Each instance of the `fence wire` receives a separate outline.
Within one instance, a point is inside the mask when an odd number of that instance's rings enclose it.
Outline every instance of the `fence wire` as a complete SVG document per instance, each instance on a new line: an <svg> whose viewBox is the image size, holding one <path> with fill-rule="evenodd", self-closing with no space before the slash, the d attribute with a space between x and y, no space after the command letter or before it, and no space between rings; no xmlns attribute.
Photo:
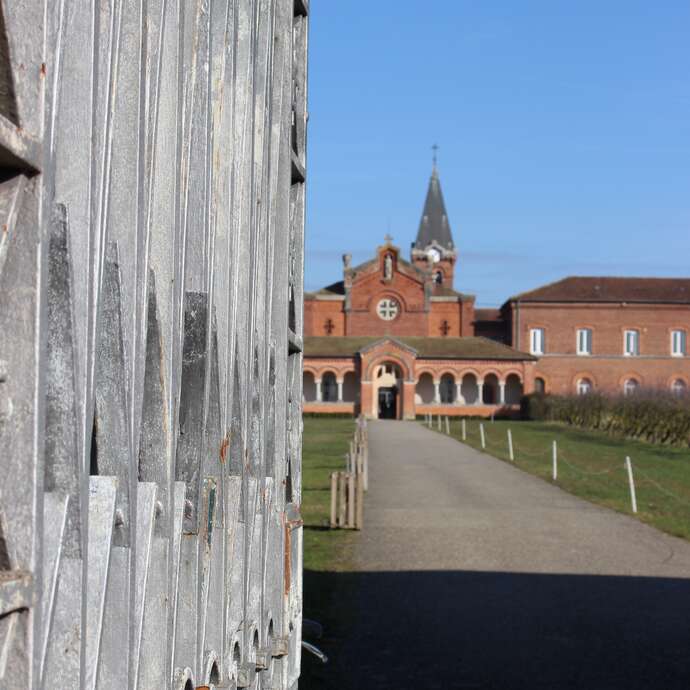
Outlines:
<svg viewBox="0 0 690 690"><path fill-rule="evenodd" d="M593 472L581 469L571 462L567 460L563 454L559 451L558 454L558 460L561 461L575 471L581 474L581 475L594 477L607 475L613 472L626 469L624 465L617 463L603 470Z"/></svg>
<svg viewBox="0 0 690 690"><path fill-rule="evenodd" d="M638 487L644 483L645 481L654 486L657 490L671 498L672 498L685 505L690 506L690 500L680 496L666 489L658 482L649 476L648 474L638 467L634 467L634 471L636 475L642 475L645 479L642 481L636 481L636 486Z"/></svg>
<svg viewBox="0 0 690 690"><path fill-rule="evenodd" d="M618 472L625 473L625 466L624 459L599 470L588 470L583 468L575 461L566 455L559 449L557 453L557 460L583 478L604 479ZM666 496L685 506L690 507L690 498L683 497L665 487L641 468L633 459L634 484L637 489L651 486ZM552 463L552 451L550 445L542 451L532 451L520 446L518 441L513 435L513 462L519 463L520 459L542 460L546 463ZM484 430L485 447L482 449L490 454L509 458L509 447L507 437L504 444L488 434L489 425L485 425ZM466 427L466 443L478 445L481 449L481 435L478 423L472 424L468 423ZM621 480L621 486L627 486L627 480L624 476ZM644 490L641 497L644 501Z"/></svg>

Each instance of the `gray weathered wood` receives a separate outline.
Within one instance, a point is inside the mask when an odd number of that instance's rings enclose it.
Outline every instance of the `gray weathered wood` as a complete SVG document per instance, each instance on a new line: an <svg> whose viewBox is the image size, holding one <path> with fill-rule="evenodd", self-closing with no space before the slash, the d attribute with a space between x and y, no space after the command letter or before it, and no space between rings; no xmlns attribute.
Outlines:
<svg viewBox="0 0 690 690"><path fill-rule="evenodd" d="M307 102L308 3L303 0L25 0L0 2L0 164L0 291L0 445L6 482L0 484L0 687L89 689L235 687L242 674L273 690L295 688L299 678L302 615L301 434L304 232Z"/></svg>

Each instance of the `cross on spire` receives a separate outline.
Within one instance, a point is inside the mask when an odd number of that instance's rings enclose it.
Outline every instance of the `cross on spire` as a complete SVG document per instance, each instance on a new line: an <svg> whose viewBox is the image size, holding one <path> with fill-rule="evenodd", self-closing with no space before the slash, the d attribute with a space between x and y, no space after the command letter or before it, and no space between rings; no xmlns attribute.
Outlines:
<svg viewBox="0 0 690 690"><path fill-rule="evenodd" d="M435 143L432 147L433 155L433 166L416 240L413 247L417 250L427 250L431 244L435 243L447 250L452 251L454 247L441 187L438 171L436 166L438 147Z"/></svg>
<svg viewBox="0 0 690 690"><path fill-rule="evenodd" d="M391 233L387 233L384 237L384 242L385 240L386 244L391 244L394 238L389 234Z"/></svg>

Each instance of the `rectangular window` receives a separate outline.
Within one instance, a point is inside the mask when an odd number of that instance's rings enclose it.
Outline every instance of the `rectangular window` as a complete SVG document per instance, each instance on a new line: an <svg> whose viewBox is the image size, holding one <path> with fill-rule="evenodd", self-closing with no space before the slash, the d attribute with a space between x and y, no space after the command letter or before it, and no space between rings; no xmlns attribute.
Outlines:
<svg viewBox="0 0 690 690"><path fill-rule="evenodd" d="M543 355L545 351L545 332L543 328L534 328L530 330L530 352L534 355Z"/></svg>
<svg viewBox="0 0 690 690"><path fill-rule="evenodd" d="M577 355L592 355L592 330L587 328L577 330Z"/></svg>
<svg viewBox="0 0 690 690"><path fill-rule="evenodd" d="M672 356L681 357L685 356L687 353L687 346L686 348L687 338L685 330L672 330L671 347L671 352Z"/></svg>
<svg viewBox="0 0 690 690"><path fill-rule="evenodd" d="M639 331L635 330L626 330L624 333L624 356L635 356L639 355Z"/></svg>

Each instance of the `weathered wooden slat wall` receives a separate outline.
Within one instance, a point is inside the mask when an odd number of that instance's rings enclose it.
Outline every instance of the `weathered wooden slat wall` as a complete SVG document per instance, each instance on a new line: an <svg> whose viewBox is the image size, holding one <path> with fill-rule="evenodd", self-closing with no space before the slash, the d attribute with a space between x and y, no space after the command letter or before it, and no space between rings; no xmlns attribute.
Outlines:
<svg viewBox="0 0 690 690"><path fill-rule="evenodd" d="M300 667L302 591L301 460L302 302L308 7L305 0L0 0L0 688L144 688L248 687L278 690L297 688Z"/></svg>

